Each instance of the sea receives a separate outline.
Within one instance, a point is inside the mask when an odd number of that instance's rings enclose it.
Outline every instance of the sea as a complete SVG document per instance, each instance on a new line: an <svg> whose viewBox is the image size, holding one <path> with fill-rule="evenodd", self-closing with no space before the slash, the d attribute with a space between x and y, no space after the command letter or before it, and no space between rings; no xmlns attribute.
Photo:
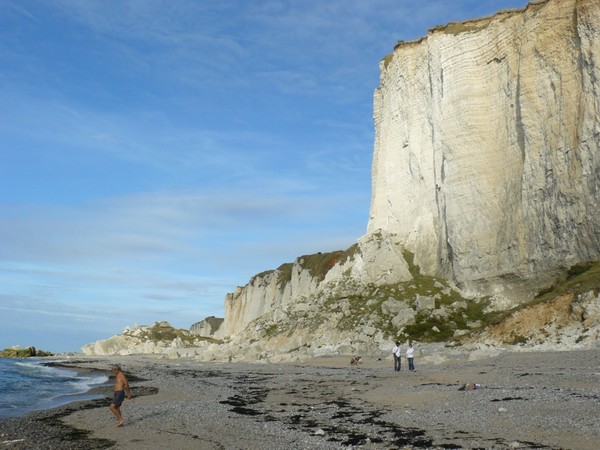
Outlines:
<svg viewBox="0 0 600 450"><path fill-rule="evenodd" d="M33 411L49 409L76 401L85 400L90 400L104 397L99 394L89 392L92 388L105 384L108 380L108 376L97 374L80 374L71 370L49 366L47 359L30 358L24 359L0 358L0 419L25 415Z"/></svg>

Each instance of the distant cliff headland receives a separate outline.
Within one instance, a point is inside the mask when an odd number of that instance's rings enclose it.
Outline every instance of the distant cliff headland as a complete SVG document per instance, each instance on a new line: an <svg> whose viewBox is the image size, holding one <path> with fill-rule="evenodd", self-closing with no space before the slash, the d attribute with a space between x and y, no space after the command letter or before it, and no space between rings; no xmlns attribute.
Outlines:
<svg viewBox="0 0 600 450"><path fill-rule="evenodd" d="M125 335L149 333L150 326L83 347L88 354L133 353L152 352L214 360L250 360L281 361L330 354L377 354L388 349L391 340L443 343L473 349L511 345L533 348L574 348L600 345L600 50L600 2L593 0L543 0L532 2L524 9L503 11L489 17L435 27L419 41L399 42L380 64L381 79L374 95L375 134L370 215L366 234L347 250L302 256L271 271L261 273L225 297L225 319L207 318L186 334L146 345L141 338L134 344Z"/></svg>
<svg viewBox="0 0 600 450"><path fill-rule="evenodd" d="M54 354L50 352L42 350L37 349L33 346L25 348L21 348L21 347L17 345L0 351L0 357L5 358L16 358L39 357L54 356Z"/></svg>

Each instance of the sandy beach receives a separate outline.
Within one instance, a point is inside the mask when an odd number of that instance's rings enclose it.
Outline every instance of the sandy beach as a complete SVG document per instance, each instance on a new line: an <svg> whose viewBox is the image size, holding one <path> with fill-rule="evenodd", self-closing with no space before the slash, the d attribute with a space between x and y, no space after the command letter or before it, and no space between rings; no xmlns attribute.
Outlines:
<svg viewBox="0 0 600 450"><path fill-rule="evenodd" d="M323 449L497 448L598 449L600 440L600 350L562 352L505 352L496 357L474 361L456 359L440 364L421 364L415 359L417 372L408 372L404 360L401 373L394 373L391 358L364 357L361 366L350 366L350 357L323 357L300 364L207 363L189 359L168 360L145 357L73 358L64 365L108 373L111 364L120 363L131 380L133 398L122 405L125 427L115 428L115 419L108 409L111 386L101 387L106 399L83 402L19 418L0 421L0 448L23 449L80 449L103 448L126 449ZM458 390L466 383L480 384L480 390Z"/></svg>

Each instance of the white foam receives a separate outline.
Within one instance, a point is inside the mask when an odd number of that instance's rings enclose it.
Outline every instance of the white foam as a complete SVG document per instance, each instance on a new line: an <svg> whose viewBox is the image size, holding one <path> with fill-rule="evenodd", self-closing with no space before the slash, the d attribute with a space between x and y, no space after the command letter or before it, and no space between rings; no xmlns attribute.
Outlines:
<svg viewBox="0 0 600 450"><path fill-rule="evenodd" d="M68 383L71 386L79 392L85 392L89 390L93 387L105 383L109 380L108 376L102 375L98 375L94 376L85 376L76 378Z"/></svg>
<svg viewBox="0 0 600 450"><path fill-rule="evenodd" d="M37 376L45 377L47 376L61 378L68 378L77 376L77 372L72 370L66 369L56 368L48 365L41 361L29 360L31 361L20 361L15 363L16 366L19 366L32 372Z"/></svg>

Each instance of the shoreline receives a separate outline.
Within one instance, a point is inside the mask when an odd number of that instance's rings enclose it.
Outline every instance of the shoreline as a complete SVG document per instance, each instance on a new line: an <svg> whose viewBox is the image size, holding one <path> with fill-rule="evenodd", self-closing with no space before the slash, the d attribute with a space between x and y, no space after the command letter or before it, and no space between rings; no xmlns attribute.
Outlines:
<svg viewBox="0 0 600 450"><path fill-rule="evenodd" d="M78 368L62 364L62 359L52 357L6 357L0 358L2 365L0 372L3 378L0 411L0 419L16 418L40 411L49 410L80 401L94 400L99 397L94 389L108 383L109 377L105 374L97 371ZM31 391L37 394L32 398L28 398Z"/></svg>
<svg viewBox="0 0 600 450"><path fill-rule="evenodd" d="M439 364L415 362L417 372L407 372L404 358L401 373L394 373L392 360L364 357L361 366L349 366L350 357L325 357L299 364L208 363L189 359L166 360L148 356L73 358L64 365L71 369L92 369L102 372L114 363L120 363L130 380L134 399L123 404L124 428L116 430L114 418L108 409L112 389L107 385L104 399L80 402L18 418L0 420L0 448L22 449L41 448L87 449L104 448L129 449L179 448L210 449L331 449L348 447L369 449L418 448L545 448L596 449L600 434L600 349L563 352L508 352L486 359L474 361L451 361ZM483 388L475 391L458 391L465 383L479 383ZM49 429L35 436L39 423Z"/></svg>

